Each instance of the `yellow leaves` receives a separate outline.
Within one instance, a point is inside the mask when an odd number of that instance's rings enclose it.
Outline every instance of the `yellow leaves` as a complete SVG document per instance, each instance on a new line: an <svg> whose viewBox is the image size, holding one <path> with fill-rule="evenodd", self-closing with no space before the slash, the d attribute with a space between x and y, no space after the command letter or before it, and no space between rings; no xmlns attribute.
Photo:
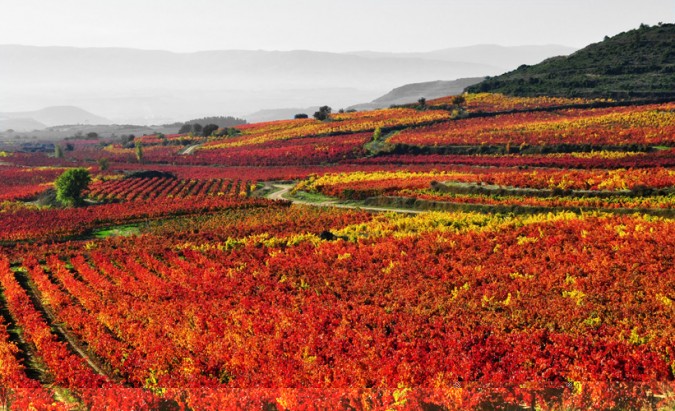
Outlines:
<svg viewBox="0 0 675 411"><path fill-rule="evenodd" d="M599 190L626 190L629 188L628 183L626 179L626 170L622 169L615 170L608 170L607 175L597 186Z"/></svg>
<svg viewBox="0 0 675 411"><path fill-rule="evenodd" d="M511 302L511 294L510 291L507 295L507 297L500 303L505 306L509 306Z"/></svg>
<svg viewBox="0 0 675 411"><path fill-rule="evenodd" d="M570 179L568 175L564 174L557 178L553 176L550 177L548 181L548 188L553 189L557 189L566 190L574 185L574 181Z"/></svg>
<svg viewBox="0 0 675 411"><path fill-rule="evenodd" d="M627 227L625 225L621 224L618 225L613 228L619 237L620 238L622 238L628 235L628 234L626 231Z"/></svg>
<svg viewBox="0 0 675 411"><path fill-rule="evenodd" d="M638 332L638 327L633 327L627 341L631 344L636 345L642 345L648 342L650 338L648 336L642 337Z"/></svg>
<svg viewBox="0 0 675 411"><path fill-rule="evenodd" d="M667 296L666 296L662 294L657 294L656 297L657 301L658 301L665 306L668 307L672 306L673 302L673 300Z"/></svg>
<svg viewBox="0 0 675 411"><path fill-rule="evenodd" d="M506 297L502 300L498 300L495 296L489 296L486 294L483 295L481 301L481 307L485 308L488 310L497 310L501 307L508 307L512 302L512 294L509 292Z"/></svg>
<svg viewBox="0 0 675 411"><path fill-rule="evenodd" d="M451 299L454 300L463 292L465 292L469 290L470 289L470 285L468 283L464 283L460 288L454 287L454 288L451 292Z"/></svg>
<svg viewBox="0 0 675 411"><path fill-rule="evenodd" d="M561 157L570 156L574 158L592 159L596 158L601 159L620 159L630 157L640 156L644 156L646 154L643 152L632 152L612 151L600 150L598 151L583 152L563 153L558 153L548 155L554 157Z"/></svg>
<svg viewBox="0 0 675 411"><path fill-rule="evenodd" d="M195 366L194 361L190 358L186 358L188 357L182 359L181 364L181 370L183 375L198 375L200 371L199 368Z"/></svg>
<svg viewBox="0 0 675 411"><path fill-rule="evenodd" d="M602 322L602 320L597 314L593 313L590 316L583 321L583 324L591 328L596 328L600 326Z"/></svg>
<svg viewBox="0 0 675 411"><path fill-rule="evenodd" d="M481 306L484 307L489 307L491 306L494 299L494 296L491 296L483 295L481 301Z"/></svg>
<svg viewBox="0 0 675 411"><path fill-rule="evenodd" d="M270 248L274 248L288 246L296 246L303 243L309 243L316 247L323 241L317 235L309 233L300 233L287 236L272 236L268 233L261 233L252 235L242 238L235 238L229 237L225 242L207 243L198 244L190 242L187 242L176 245L177 250L188 249L204 252L211 250L225 251L248 245L263 246ZM280 251L271 250L270 257L276 256Z"/></svg>
<svg viewBox="0 0 675 411"><path fill-rule="evenodd" d="M523 216L517 219L517 220L521 225L538 224L536 223L551 222L573 220L582 219L581 215L571 212L564 212L552 213L548 213L536 214ZM543 239L543 234L541 236Z"/></svg>
<svg viewBox="0 0 675 411"><path fill-rule="evenodd" d="M321 187L376 181L395 180L403 180L415 178L427 178L450 179L468 175L464 173L439 171L421 172L397 171L386 171L368 172L358 171L349 173L340 173L326 174L320 177L313 176L295 186L294 191L316 191Z"/></svg>
<svg viewBox="0 0 675 411"><path fill-rule="evenodd" d="M583 384L579 381L570 381L572 386L572 394L574 395L578 395L582 393L583 391Z"/></svg>
<svg viewBox="0 0 675 411"><path fill-rule="evenodd" d="M406 395L413 390L410 387L406 387L403 383L399 383L397 389L393 390L392 396L395 402L389 406L388 410L392 410L391 406L392 407L404 407L408 400Z"/></svg>
<svg viewBox="0 0 675 411"><path fill-rule="evenodd" d="M562 291L562 298L569 298L575 301L576 305L580 306L583 305L583 301L586 295L583 291L577 289L573 289L570 291ZM573 276L567 274L564 282L568 285L572 285L572 286L577 284L577 279Z"/></svg>
<svg viewBox="0 0 675 411"><path fill-rule="evenodd" d="M524 274L522 274L518 272L516 272L509 274L509 276L511 279L518 280L516 279L530 280L534 279L534 275Z"/></svg>
<svg viewBox="0 0 675 411"><path fill-rule="evenodd" d="M390 274L392 271L399 263L394 261L390 261L388 265L380 270L384 274Z"/></svg>
<svg viewBox="0 0 675 411"><path fill-rule="evenodd" d="M337 261L341 261L350 259L353 256L349 253L345 253L343 254L339 254L337 257Z"/></svg>
<svg viewBox="0 0 675 411"><path fill-rule="evenodd" d="M517 239L517 244L520 245L532 244L538 242L539 240L539 238L523 236L519 236Z"/></svg>
<svg viewBox="0 0 675 411"><path fill-rule="evenodd" d="M308 233L303 234L299 234L293 235L287 238L286 243L287 246L295 246L302 243L306 242L310 243L314 246L318 246L322 240L316 235Z"/></svg>
<svg viewBox="0 0 675 411"><path fill-rule="evenodd" d="M568 291L563 291L562 294L563 298L569 298L575 301L577 306L579 306L583 305L583 300L586 296L586 294L579 290L574 289L576 290Z"/></svg>
<svg viewBox="0 0 675 411"><path fill-rule="evenodd" d="M318 357L310 355L310 350L308 346L304 346L306 347L303 347L301 356L303 361L304 362L308 364L314 363Z"/></svg>

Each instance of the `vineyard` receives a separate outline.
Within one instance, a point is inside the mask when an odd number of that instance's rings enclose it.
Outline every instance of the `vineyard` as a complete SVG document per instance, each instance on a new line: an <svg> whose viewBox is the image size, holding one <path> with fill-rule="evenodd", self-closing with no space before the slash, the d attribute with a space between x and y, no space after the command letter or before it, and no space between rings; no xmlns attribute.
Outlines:
<svg viewBox="0 0 675 411"><path fill-rule="evenodd" d="M5 153L0 168L0 408L15 410L455 410L625 410L667 410L675 407L675 109L673 102L630 102L544 97L511 97L484 93L449 97L400 108L331 114L327 120L301 119L242 125L205 137L191 134L149 135L101 144L75 140L62 157L33 153ZM91 178L77 207L59 204L57 177L74 168L84 169Z"/></svg>

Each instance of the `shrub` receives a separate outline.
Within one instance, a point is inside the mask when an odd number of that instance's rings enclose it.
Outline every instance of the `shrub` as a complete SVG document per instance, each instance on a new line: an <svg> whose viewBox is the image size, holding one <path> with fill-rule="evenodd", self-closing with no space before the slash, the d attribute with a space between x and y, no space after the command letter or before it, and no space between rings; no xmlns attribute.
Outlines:
<svg viewBox="0 0 675 411"><path fill-rule="evenodd" d="M214 124L208 124L202 128L202 134L204 137L208 137L212 135L212 133L213 133L219 129L218 125Z"/></svg>
<svg viewBox="0 0 675 411"><path fill-rule="evenodd" d="M322 121L327 120L332 111L331 107L327 106L323 106L319 108L319 111L315 112L313 116L314 116L315 119Z"/></svg>
<svg viewBox="0 0 675 411"><path fill-rule="evenodd" d="M84 168L75 168L67 170L58 177L55 182L56 194L56 199L62 204L66 206L73 206L82 204L83 200L82 196L82 192L86 190L91 180L90 172Z"/></svg>
<svg viewBox="0 0 675 411"><path fill-rule="evenodd" d="M142 162L143 160L143 150L140 141L137 141L135 144L135 155L138 162Z"/></svg>

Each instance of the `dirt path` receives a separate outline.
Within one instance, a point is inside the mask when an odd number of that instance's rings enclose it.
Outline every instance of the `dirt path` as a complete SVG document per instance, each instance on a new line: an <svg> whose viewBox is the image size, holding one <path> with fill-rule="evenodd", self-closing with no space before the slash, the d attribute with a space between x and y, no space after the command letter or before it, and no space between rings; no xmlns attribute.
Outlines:
<svg viewBox="0 0 675 411"><path fill-rule="evenodd" d="M419 214L425 212L420 210L397 208L376 207L364 205L346 204L339 203L339 200L334 200L319 202L312 202L296 199L288 195L293 186L294 185L270 184L269 186L277 190L267 195L267 199L278 200L285 200L290 201L294 204L321 207L331 207L349 209L355 209L376 212L393 212L411 214Z"/></svg>
<svg viewBox="0 0 675 411"><path fill-rule="evenodd" d="M194 151L202 145L203 144L195 144L187 147L180 151L179 152L178 154L181 155L189 155L193 154Z"/></svg>

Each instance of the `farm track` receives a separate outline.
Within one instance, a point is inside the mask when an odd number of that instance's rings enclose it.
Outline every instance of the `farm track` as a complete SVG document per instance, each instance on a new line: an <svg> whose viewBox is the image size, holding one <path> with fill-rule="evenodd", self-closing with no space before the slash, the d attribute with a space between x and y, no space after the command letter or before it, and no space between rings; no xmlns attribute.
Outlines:
<svg viewBox="0 0 675 411"><path fill-rule="evenodd" d="M675 213L672 209L616 208L592 208L582 209L574 207L548 207L514 206L457 203L398 197L376 197L362 201L358 204L344 204L336 200L313 202L301 200L289 195L293 185L271 184L266 184L267 189L277 189L265 196L269 199L290 201L295 204L318 207L329 207L360 210L374 212L392 212L410 214L420 214L426 212L443 211L452 212L461 211L466 212L497 213L536 214L551 212L558 212L565 211L578 213L589 212L598 212L623 215L636 213L652 215L658 217L671 218L675 217ZM411 203L411 207L400 207L401 203Z"/></svg>
<svg viewBox="0 0 675 411"><path fill-rule="evenodd" d="M280 185L274 184L270 186L279 190L268 194L267 199L291 201L294 204L296 204L319 207L329 207L349 209L354 209L375 212L392 212L410 214L419 214L425 212L424 210L409 209L401 208L391 208L362 205L343 204L336 201L310 202L301 200L288 196L289 193L293 186L291 185Z"/></svg>
<svg viewBox="0 0 675 411"><path fill-rule="evenodd" d="M181 155L189 155L193 154L195 150L203 145L204 144L195 144L187 147L180 151L179 152L178 154Z"/></svg>

